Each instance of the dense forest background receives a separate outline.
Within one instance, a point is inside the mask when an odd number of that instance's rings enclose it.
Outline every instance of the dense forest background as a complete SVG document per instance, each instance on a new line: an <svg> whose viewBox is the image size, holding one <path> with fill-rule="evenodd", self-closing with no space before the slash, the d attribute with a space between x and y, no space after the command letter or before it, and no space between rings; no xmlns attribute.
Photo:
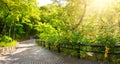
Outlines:
<svg viewBox="0 0 120 64"><path fill-rule="evenodd" d="M93 0L77 0L79 1L71 0L62 1L67 3L63 5L61 0L53 0L53 3L45 6L38 7L36 0L16 0L18 1L12 0L1 0L0 3L1 4L0 7L0 35L1 39L3 36L9 37L13 39L16 39L27 38L31 36L35 36L39 37L44 40L49 41L63 41L67 40L70 42L76 42L83 41L84 43L84 40L89 42L88 40L100 41L99 40L102 35L111 38L113 42L115 38L119 38L120 24L119 18L120 16L119 7L120 5L118 1L113 1L110 3L104 3L107 5L103 6L98 5L98 7L96 7L92 4L93 2ZM120 39L115 40L116 41ZM118 43L116 42L115 42L113 43ZM111 39L107 39L109 40Z"/></svg>

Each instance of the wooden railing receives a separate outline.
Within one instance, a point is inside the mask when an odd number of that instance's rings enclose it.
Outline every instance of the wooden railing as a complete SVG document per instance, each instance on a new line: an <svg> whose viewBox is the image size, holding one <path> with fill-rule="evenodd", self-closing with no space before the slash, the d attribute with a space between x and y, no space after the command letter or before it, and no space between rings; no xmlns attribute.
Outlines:
<svg viewBox="0 0 120 64"><path fill-rule="evenodd" d="M80 55L81 52L79 51L82 51L81 47L87 47L88 46L92 48L101 48L105 49L105 46L101 45L96 45L82 44L78 43L74 44L68 43L70 44L66 43L64 44L57 44L57 46L56 47L58 52L60 53L62 50L60 49L64 48L67 49L76 50L77 54L77 57L80 58L81 58ZM51 47L51 46L55 46L52 44L47 42L46 44L45 41L39 41L39 45L43 46L44 47L47 45L50 51ZM86 50L86 52L91 52L95 53L104 54L105 52L105 50L100 51L94 50ZM107 53L109 54L116 55L120 55L120 51L114 52L115 51L111 51ZM120 50L120 45L116 45L114 46L111 47L116 49L119 48Z"/></svg>

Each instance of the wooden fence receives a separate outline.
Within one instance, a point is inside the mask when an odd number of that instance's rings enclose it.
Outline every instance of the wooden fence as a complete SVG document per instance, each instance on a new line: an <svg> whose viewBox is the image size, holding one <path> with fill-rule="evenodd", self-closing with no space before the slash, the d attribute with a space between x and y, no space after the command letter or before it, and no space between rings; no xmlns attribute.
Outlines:
<svg viewBox="0 0 120 64"><path fill-rule="evenodd" d="M96 45L82 44L78 43L74 44L70 44L66 43L68 44L57 44L57 46L56 47L58 52L60 53L62 48L74 50L76 50L77 54L77 57L80 58L81 58L80 55L81 51L80 53L81 50L82 52L81 47L87 47L88 46L92 48L104 48L105 49L105 46L101 45ZM108 52L108 54L116 55L120 55L120 49L120 45L114 45L116 46L112 46L112 48L119 49L119 51L116 52L112 51ZM52 45L53 47L54 45L50 43L45 43L45 41L40 41L39 45L46 47L45 46L47 45L50 51ZM105 50L99 51L95 50L86 50L86 52L91 52L95 53L104 54L105 52Z"/></svg>

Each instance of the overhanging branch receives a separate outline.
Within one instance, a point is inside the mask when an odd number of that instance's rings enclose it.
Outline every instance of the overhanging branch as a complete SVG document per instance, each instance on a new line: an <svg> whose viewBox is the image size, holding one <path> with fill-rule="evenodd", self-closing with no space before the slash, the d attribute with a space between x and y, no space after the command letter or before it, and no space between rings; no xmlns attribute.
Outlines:
<svg viewBox="0 0 120 64"><path fill-rule="evenodd" d="M74 31L77 27L78 29L78 27L82 22L86 12L86 4L84 4L84 7L82 15L80 16L80 20L79 21L75 26L73 29Z"/></svg>

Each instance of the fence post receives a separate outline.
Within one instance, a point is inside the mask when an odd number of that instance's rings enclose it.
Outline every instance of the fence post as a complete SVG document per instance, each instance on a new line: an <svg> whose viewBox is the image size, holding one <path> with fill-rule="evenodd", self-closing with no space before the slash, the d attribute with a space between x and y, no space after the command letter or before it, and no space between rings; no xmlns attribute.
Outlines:
<svg viewBox="0 0 120 64"><path fill-rule="evenodd" d="M48 43L49 51L51 49L50 45L52 44Z"/></svg>
<svg viewBox="0 0 120 64"><path fill-rule="evenodd" d="M60 44L59 43L57 47L59 54L61 52L60 48Z"/></svg>

